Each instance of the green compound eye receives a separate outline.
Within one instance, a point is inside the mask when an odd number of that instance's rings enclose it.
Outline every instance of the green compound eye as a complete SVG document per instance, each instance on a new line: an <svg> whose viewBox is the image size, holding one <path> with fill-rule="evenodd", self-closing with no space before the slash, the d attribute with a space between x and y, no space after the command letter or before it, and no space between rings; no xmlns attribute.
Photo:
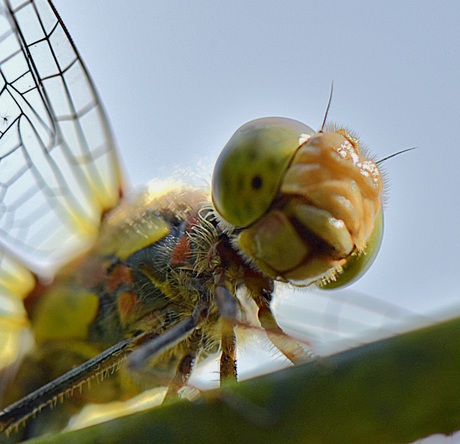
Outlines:
<svg viewBox="0 0 460 444"><path fill-rule="evenodd" d="M293 155L301 144L316 132L305 124L292 119L277 117L271 117L254 120L245 124L237 130L222 151L218 159L214 170L212 182L212 198L215 208L224 220L236 227L245 227L253 223L266 213L277 194L284 174L290 162Z"/></svg>
<svg viewBox="0 0 460 444"><path fill-rule="evenodd" d="M373 231L365 248L362 253L350 256L343 268L342 273L338 274L335 280L320 285L320 288L325 290L341 288L349 285L361 277L369 268L371 266L377 255L381 245L383 236L383 213L381 210L376 219Z"/></svg>

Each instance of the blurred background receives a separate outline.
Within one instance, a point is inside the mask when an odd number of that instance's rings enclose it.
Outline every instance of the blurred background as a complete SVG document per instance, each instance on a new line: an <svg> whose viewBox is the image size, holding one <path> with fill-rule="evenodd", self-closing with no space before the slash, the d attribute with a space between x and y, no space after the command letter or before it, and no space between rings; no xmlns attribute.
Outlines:
<svg viewBox="0 0 460 444"><path fill-rule="evenodd" d="M114 130L129 185L136 187L157 178L166 178L175 171L188 168L210 179L212 167L221 149L239 126L254 118L275 115L299 119L317 130L321 125L332 81L335 91L328 120L354 129L377 159L410 147L418 148L384 163L387 181L386 228L382 249L371 270L351 289L379 300L390 301L411 311L433 314L457 303L459 296L455 277L458 271L460 203L459 145L460 89L460 5L453 1L420 3L415 1L349 2L262 1L234 0L226 2L177 0L173 2L148 1L74 2L54 1L93 77L105 105ZM294 298L306 298L297 291Z"/></svg>

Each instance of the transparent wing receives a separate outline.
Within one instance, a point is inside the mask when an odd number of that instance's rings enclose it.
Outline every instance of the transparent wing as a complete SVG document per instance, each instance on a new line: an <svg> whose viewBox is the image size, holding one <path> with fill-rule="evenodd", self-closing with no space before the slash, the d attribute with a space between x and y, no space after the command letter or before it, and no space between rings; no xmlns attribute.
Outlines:
<svg viewBox="0 0 460 444"><path fill-rule="evenodd" d="M294 336L307 340L316 354L323 355L334 353L398 334L411 329L416 325L426 325L436 322L432 318L415 313L381 299L346 288L342 290L328 290L312 289L304 292L298 291L291 292L281 289L277 294L274 306L277 318L287 331Z"/></svg>
<svg viewBox="0 0 460 444"><path fill-rule="evenodd" d="M87 71L65 27L50 1L43 0L6 0L1 2L0 29L0 246L17 256L26 258L28 264L39 271L58 262L86 240L96 235L101 214L116 205L121 192L121 177L113 140L106 116Z"/></svg>

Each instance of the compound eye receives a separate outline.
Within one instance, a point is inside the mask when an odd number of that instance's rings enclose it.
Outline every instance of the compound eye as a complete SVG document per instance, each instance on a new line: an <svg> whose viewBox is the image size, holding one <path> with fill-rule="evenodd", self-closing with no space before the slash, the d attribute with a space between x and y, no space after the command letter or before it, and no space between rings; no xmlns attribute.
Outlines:
<svg viewBox="0 0 460 444"><path fill-rule="evenodd" d="M223 149L218 159L214 170L212 182L212 198L215 209L226 222L236 227L247 227L262 217L271 206L278 193L283 176L297 148L316 132L301 122L286 118L272 117L254 120L247 123L238 129Z"/></svg>

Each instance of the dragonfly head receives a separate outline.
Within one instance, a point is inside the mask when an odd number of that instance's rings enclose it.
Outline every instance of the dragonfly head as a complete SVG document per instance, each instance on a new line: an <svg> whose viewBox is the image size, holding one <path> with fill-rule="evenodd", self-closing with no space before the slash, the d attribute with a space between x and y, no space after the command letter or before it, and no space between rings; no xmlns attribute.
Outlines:
<svg viewBox="0 0 460 444"><path fill-rule="evenodd" d="M234 246L260 271L274 279L302 286L318 282L323 288L336 288L351 283L367 270L378 252L382 240L383 220L381 201L383 186L381 174L376 164L363 153L358 138L343 128L330 127L317 133L307 126L297 121L283 118L264 118L247 123L234 134L220 155L213 175L212 192L213 204L224 225L235 231Z"/></svg>

